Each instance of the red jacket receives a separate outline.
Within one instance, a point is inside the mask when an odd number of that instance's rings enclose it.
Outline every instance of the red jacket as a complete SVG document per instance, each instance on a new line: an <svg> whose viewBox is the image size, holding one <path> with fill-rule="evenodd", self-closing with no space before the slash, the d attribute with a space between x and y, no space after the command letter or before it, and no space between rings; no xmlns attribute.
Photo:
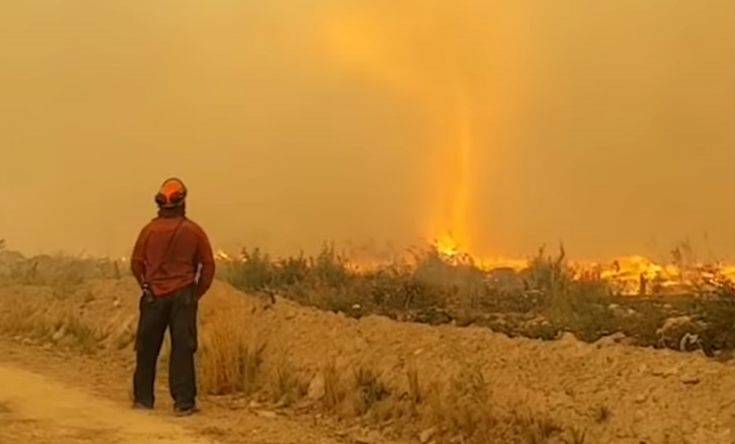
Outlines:
<svg viewBox="0 0 735 444"><path fill-rule="evenodd" d="M194 222L179 214L168 217L158 217L143 228L136 242L131 260L131 270L141 286L145 283L151 285L154 294L158 297L167 296L195 283L198 297L204 295L211 285L214 277L215 267L211 246L205 232ZM178 223L181 223L175 238L171 241ZM170 245L170 251L166 252Z"/></svg>

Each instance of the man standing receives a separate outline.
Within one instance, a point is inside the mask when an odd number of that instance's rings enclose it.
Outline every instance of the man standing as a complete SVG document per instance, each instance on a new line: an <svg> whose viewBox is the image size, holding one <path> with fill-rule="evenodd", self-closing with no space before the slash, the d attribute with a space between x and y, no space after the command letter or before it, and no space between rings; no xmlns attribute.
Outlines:
<svg viewBox="0 0 735 444"><path fill-rule="evenodd" d="M176 413L181 416L189 415L197 411L194 357L197 347L197 312L198 300L208 291L213 279L215 266L211 247L205 232L194 222L186 218L185 213L187 190L182 181L174 178L165 181L155 199L159 207L158 216L143 228L136 242L131 260L132 272L141 287L140 314L136 342L136 367L134 377L134 408L152 409L154 405L154 385L156 366L166 328L170 329L171 349L169 365L169 386Z"/></svg>

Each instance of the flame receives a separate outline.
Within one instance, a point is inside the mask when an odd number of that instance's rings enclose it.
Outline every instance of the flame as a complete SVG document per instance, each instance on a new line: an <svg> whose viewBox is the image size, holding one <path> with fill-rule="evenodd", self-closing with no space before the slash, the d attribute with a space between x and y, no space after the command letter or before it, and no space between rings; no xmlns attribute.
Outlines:
<svg viewBox="0 0 735 444"><path fill-rule="evenodd" d="M596 267L600 270L599 277L611 284L617 293L625 295L640 295L685 293L690 291L709 290L735 284L735 267L719 263L669 263L661 264L639 255L617 258L612 263Z"/></svg>
<svg viewBox="0 0 735 444"><path fill-rule="evenodd" d="M438 254L443 257L449 258L453 258L457 256L461 253L460 246L456 239L452 235L450 232L437 238L434 246Z"/></svg>
<svg viewBox="0 0 735 444"><path fill-rule="evenodd" d="M226 261L230 261L232 260L231 256L222 249L217 249L214 255L215 259L217 260Z"/></svg>
<svg viewBox="0 0 735 444"><path fill-rule="evenodd" d="M613 293L626 296L641 296L685 294L703 294L715 292L724 288L735 288L735 265L716 263L658 263L642 255L621 256L606 263L590 261L570 261L565 263L571 280L596 280L606 283ZM440 258L450 265L465 264L469 263L486 272L501 268L505 268L520 272L529 267L529 260L504 257L474 257L462 249L462 245L450 232L435 240L433 246Z"/></svg>

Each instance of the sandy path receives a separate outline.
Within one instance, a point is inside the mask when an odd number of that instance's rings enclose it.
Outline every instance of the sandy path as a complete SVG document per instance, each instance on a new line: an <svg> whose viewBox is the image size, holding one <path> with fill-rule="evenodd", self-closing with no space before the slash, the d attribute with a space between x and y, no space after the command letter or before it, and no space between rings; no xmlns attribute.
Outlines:
<svg viewBox="0 0 735 444"><path fill-rule="evenodd" d="M201 398L202 413L186 418L177 418L171 414L171 404L164 379L157 384L157 407L155 412L142 412L129 409L130 368L109 356L83 356L16 343L0 337L0 444L146 443L279 444L313 443L318 444L339 444L348 441L338 435L328 425L317 425L313 419L268 410L264 407L252 409L235 400Z"/></svg>
<svg viewBox="0 0 735 444"><path fill-rule="evenodd" d="M92 442L127 443L160 443L203 444L213 442L192 436L172 419L171 421L142 412L124 408L106 399L96 397L38 374L4 364L0 368L0 443L69 443Z"/></svg>

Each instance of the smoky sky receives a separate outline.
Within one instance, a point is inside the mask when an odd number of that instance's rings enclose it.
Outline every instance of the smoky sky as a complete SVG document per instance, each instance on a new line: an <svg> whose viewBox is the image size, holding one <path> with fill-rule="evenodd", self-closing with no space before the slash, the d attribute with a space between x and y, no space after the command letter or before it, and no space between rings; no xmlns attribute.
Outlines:
<svg viewBox="0 0 735 444"><path fill-rule="evenodd" d="M12 247L29 253L58 252L127 255L140 227L155 214L153 195L165 177L180 176L190 188L188 213L208 231L215 245L229 249L255 244L281 254L313 249L325 240L369 246L376 250L398 249L451 231L460 233L466 248L478 254L516 256L532 254L539 245L564 242L571 256L594 259L636 253L659 256L688 238L703 259L735 257L735 5L732 1L530 0L516 2L412 0L238 1L231 0L118 2L30 0L3 4L0 22L0 236Z"/></svg>

